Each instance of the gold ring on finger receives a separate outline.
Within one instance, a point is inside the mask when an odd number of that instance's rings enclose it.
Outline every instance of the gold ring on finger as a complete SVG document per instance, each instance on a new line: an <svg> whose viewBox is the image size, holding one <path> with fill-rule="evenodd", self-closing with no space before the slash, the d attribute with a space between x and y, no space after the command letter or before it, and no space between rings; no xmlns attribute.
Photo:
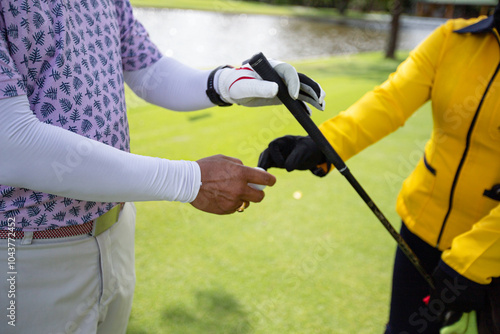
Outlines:
<svg viewBox="0 0 500 334"><path fill-rule="evenodd" d="M245 209L249 206L249 202L247 201L243 201L242 205L237 209L237 212L244 212Z"/></svg>

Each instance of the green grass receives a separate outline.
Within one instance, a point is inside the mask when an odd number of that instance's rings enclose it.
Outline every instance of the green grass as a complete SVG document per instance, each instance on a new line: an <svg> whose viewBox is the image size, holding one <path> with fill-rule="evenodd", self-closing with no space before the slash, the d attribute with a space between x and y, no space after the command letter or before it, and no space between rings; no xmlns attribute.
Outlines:
<svg viewBox="0 0 500 334"><path fill-rule="evenodd" d="M266 198L261 204L253 204L242 214L215 216L197 211L188 204L162 202L138 203L136 242L137 285L128 333L217 334L382 333L387 318L392 265L395 243L370 211L342 177L336 171L321 180L308 172L289 173L273 169L278 181L274 187L266 189ZM129 111L133 149L135 153L173 159L195 160L218 153L240 158L246 165L255 166L260 153L271 139L287 134L305 134L284 107L270 107L253 109L236 106L228 108L215 108L193 113L176 113L139 103L131 97L133 107ZM421 148L431 129L430 109L426 106L408 121L405 127L351 159L348 164L352 172L393 224L399 227L399 220L394 211L395 201L401 182L408 172L407 163L414 165L413 157ZM297 63L296 67L319 81L327 93L327 111L314 113L314 122L320 123L350 105L364 93L383 81L399 62L384 59L378 52L347 57L340 57ZM302 199L294 199L293 194L299 190L302 194Z"/></svg>
<svg viewBox="0 0 500 334"><path fill-rule="evenodd" d="M226 0L131 0L132 5L138 7L147 7L170 8L202 10L222 12L270 15L303 16L309 17L324 18L341 17L336 9L330 8L319 8L298 6L280 5L273 5L257 2ZM364 14L352 11L347 13L349 17L360 17Z"/></svg>

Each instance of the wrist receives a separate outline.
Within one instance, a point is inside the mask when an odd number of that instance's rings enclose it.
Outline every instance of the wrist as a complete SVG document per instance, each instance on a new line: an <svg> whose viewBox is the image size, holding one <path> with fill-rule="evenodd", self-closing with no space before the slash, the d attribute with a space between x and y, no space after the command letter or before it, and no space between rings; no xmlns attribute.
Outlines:
<svg viewBox="0 0 500 334"><path fill-rule="evenodd" d="M231 68L231 66L228 65L224 66L220 66L213 70L210 74L207 80L207 86L206 93L211 102L215 105L223 107L230 106L233 104L227 102L222 99L218 90L218 83L221 70L225 68Z"/></svg>
<svg viewBox="0 0 500 334"><path fill-rule="evenodd" d="M481 310L485 305L487 285L483 285L470 280L465 277L441 260L434 271L433 276L435 288L431 293L431 299L430 303L439 303L441 311L449 310L459 312L469 312L473 310Z"/></svg>
<svg viewBox="0 0 500 334"><path fill-rule="evenodd" d="M200 165L196 162L191 161L190 163L192 168L193 183L192 184L191 193L190 197L185 201L190 203L194 201L197 197L199 193L200 189L202 185L201 176L201 169Z"/></svg>

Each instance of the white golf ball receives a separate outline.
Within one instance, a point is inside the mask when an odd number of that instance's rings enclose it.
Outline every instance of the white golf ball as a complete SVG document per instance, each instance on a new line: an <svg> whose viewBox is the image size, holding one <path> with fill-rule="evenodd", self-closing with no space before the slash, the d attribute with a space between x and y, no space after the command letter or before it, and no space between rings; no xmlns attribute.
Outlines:
<svg viewBox="0 0 500 334"><path fill-rule="evenodd" d="M265 189L266 187L266 185L256 184L252 183L248 183L248 187L249 186L257 190L261 190L261 191ZM258 167L253 167L256 169L260 169L258 170L266 171L262 168Z"/></svg>
<svg viewBox="0 0 500 334"><path fill-rule="evenodd" d="M300 191L295 191L293 194L293 198L297 200L300 200L302 197L302 192Z"/></svg>

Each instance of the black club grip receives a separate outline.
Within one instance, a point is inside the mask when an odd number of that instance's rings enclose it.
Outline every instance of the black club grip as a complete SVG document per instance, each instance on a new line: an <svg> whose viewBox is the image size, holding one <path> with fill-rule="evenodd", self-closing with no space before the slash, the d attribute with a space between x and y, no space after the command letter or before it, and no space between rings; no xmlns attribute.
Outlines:
<svg viewBox="0 0 500 334"><path fill-rule="evenodd" d="M249 60L249 63L252 67L264 80L274 82L278 85L279 89L277 95L280 100L288 109L302 126L324 154L329 162L330 162L342 173L347 170L347 168L344 162L330 144L315 124L310 118L302 102L293 99L288 93L287 87L279 75L274 69L267 59L262 53L258 53Z"/></svg>

